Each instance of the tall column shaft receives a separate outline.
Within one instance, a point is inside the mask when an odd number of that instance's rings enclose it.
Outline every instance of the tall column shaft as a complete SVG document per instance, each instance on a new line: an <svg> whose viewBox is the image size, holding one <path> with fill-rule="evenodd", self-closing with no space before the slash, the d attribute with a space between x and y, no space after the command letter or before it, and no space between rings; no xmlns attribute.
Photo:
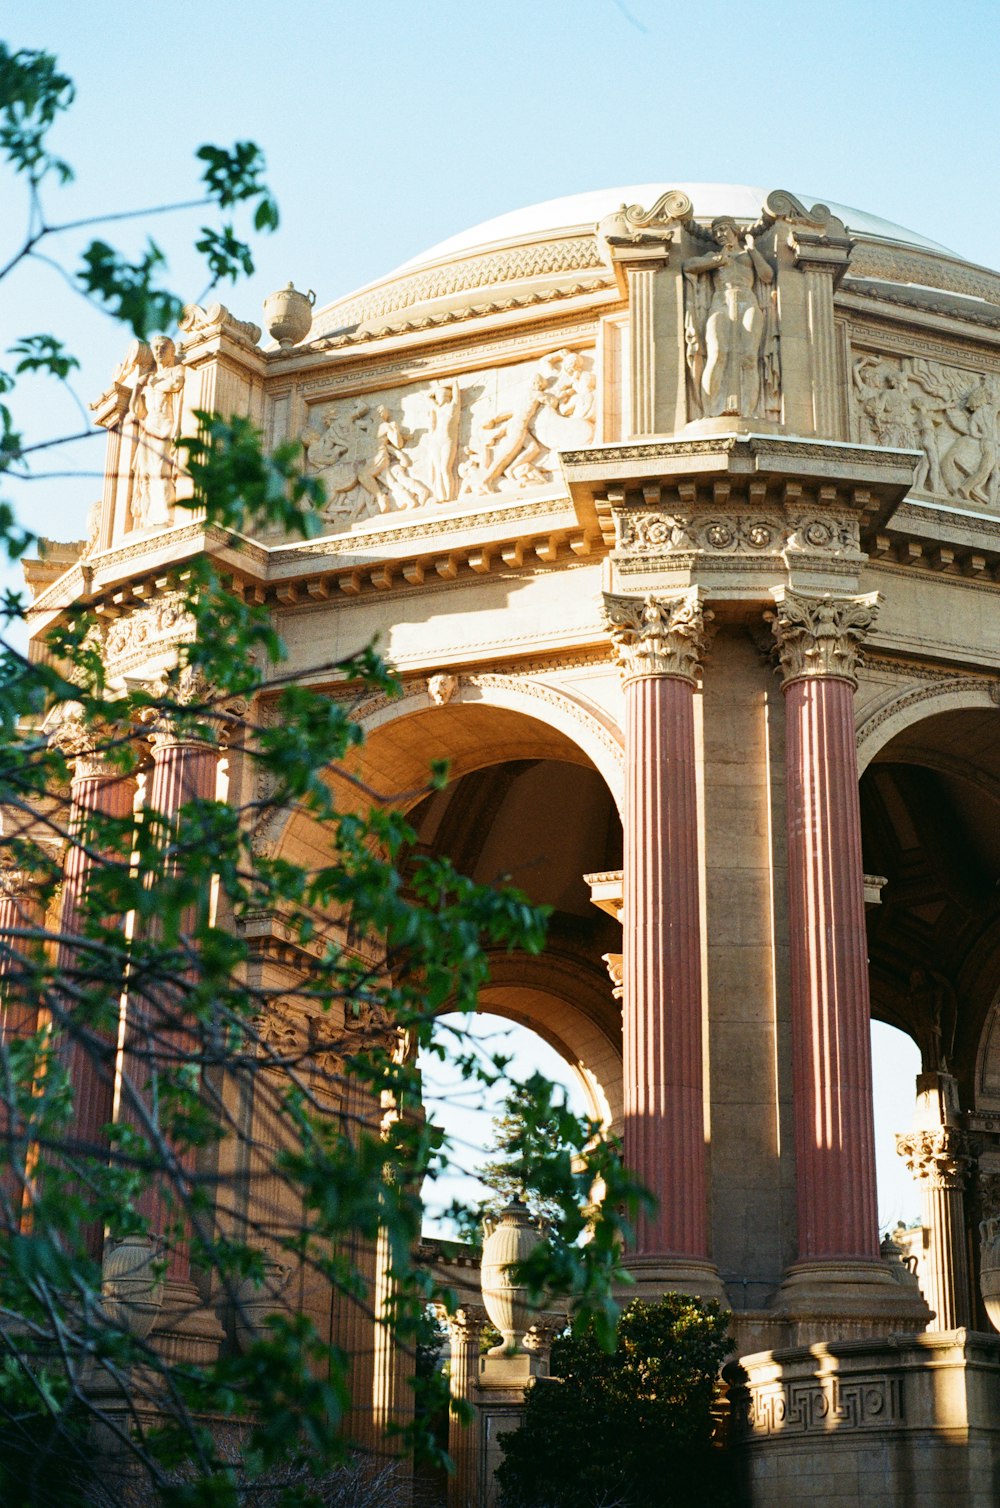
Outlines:
<svg viewBox="0 0 1000 1508"><path fill-rule="evenodd" d="M218 759L217 749L206 743L157 732L154 736L153 767L143 820L156 820L163 826L162 841L170 844L179 829L179 814L184 805L195 800L211 801L215 796ZM135 1091L140 1094L151 1075L174 1072L191 1040L183 1018L183 990L172 980L165 986L154 981L146 998L130 995L126 1067ZM137 1199L137 1207L147 1220L154 1236L179 1219L175 1193L172 1201L162 1180L152 1179ZM191 1265L186 1222L184 1236L172 1242L167 1257L167 1278L181 1283L190 1279ZM183 914L180 925L181 937L194 931L200 911L209 904L207 894ZM194 1152L186 1151L179 1156L181 1168L193 1168Z"/></svg>
<svg viewBox="0 0 1000 1508"><path fill-rule="evenodd" d="M450 1341L449 1385L451 1398L472 1405L479 1371L480 1341L487 1319L486 1310L476 1304L461 1308L447 1319ZM478 1418L468 1423L451 1413L449 1423L448 1450L456 1468L448 1483L448 1508L479 1508L480 1450Z"/></svg>
<svg viewBox="0 0 1000 1508"><path fill-rule="evenodd" d="M71 788L70 839L64 864L57 974L63 988L67 1012L72 1016L75 992L92 995L106 988L109 1019L114 1013L124 980L110 970L105 984L99 962L71 941L82 929L88 892L96 867L103 861L95 848L94 818L131 819L136 787L135 779L101 766L101 762L81 756ZM85 1023L80 1035L72 1035L67 1048L68 1070L74 1094L74 1137L82 1144L99 1149L108 1143L103 1129L112 1121L117 1034L112 1024L94 1028ZM127 855L107 855L107 862L123 862ZM94 1250L99 1249L100 1233L96 1234ZM104 918L106 926L113 923L113 918Z"/></svg>
<svg viewBox="0 0 1000 1508"><path fill-rule="evenodd" d="M704 644L703 613L697 588L674 598L604 596L605 614L624 678L626 765L623 898L623 965L624 1146L627 1165L658 1198L657 1211L637 1218L632 1269L652 1285L723 1297L718 1275L708 1258L700 903L694 693Z"/></svg>
<svg viewBox="0 0 1000 1508"><path fill-rule="evenodd" d="M800 1259L834 1256L878 1257L868 980L852 684L849 680L818 676L794 680L786 690L788 831L792 1022L796 1108L796 1142Z"/></svg>
<svg viewBox="0 0 1000 1508"><path fill-rule="evenodd" d="M925 1297L935 1317L927 1326L932 1332L973 1326L962 1191L960 1185L929 1179L922 1188L924 1226L930 1233L928 1259L925 1265L926 1282Z"/></svg>
<svg viewBox="0 0 1000 1508"><path fill-rule="evenodd" d="M656 1214L640 1218L636 1235L636 1252L707 1256L701 997L701 969L693 687L688 680L663 676L646 676L630 681L625 690L627 759L624 832L623 1040L625 1095L624 1149L627 1164L660 1198Z"/></svg>
<svg viewBox="0 0 1000 1508"><path fill-rule="evenodd" d="M38 1028L39 1009L37 994L21 971L21 964L32 947L31 940L15 934L42 926L42 906L20 870L0 870L0 1047L3 1055L0 1059L0 1229L15 1230L20 1222L26 1188L26 1168L28 1157L24 1124L16 1112L12 1114L14 1094L9 1087L7 1051L16 1043L34 1035Z"/></svg>

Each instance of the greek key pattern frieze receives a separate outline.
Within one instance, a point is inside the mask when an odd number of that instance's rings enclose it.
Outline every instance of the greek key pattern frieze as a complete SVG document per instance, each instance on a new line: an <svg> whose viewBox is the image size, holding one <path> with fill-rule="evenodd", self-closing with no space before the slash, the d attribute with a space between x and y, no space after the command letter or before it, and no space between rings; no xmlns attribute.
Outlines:
<svg viewBox="0 0 1000 1508"><path fill-rule="evenodd" d="M842 1432L851 1430L880 1429L900 1423L903 1417L901 1380L897 1377L883 1376L844 1380L834 1376L829 1379L782 1383L770 1382L751 1387L741 1423L746 1435L757 1436Z"/></svg>

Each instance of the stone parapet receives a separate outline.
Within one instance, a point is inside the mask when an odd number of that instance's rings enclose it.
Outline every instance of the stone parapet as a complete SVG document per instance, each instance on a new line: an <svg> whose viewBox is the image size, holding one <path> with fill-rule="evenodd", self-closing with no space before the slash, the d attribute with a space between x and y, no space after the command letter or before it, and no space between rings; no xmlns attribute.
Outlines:
<svg viewBox="0 0 1000 1508"><path fill-rule="evenodd" d="M798 1508L804 1501L849 1508L875 1502L886 1508L994 1507L1000 1497L1000 1338L962 1329L930 1335L899 1336L877 1341L851 1341L746 1355L730 1370L733 1439L744 1456L751 1501L773 1508Z"/></svg>

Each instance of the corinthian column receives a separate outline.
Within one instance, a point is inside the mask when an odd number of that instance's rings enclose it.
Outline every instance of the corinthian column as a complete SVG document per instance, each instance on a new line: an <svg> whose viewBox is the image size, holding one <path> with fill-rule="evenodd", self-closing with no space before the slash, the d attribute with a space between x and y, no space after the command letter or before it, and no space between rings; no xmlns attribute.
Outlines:
<svg viewBox="0 0 1000 1508"><path fill-rule="evenodd" d="M181 706L157 718L150 735L152 761L142 819L166 857L162 873L167 882L178 877L183 862L175 852L183 840L183 808L193 802L215 800L219 752L204 715L183 706L208 700L209 689L198 671L182 670L178 690L169 690ZM171 1175L154 1176L135 1201L154 1240L167 1236L165 1297L154 1338L159 1347L196 1362L212 1361L223 1334L216 1318L206 1309L192 1280L191 1221L184 1207L182 1184L195 1165L195 1149L175 1149L162 1125L157 1128L167 1144L165 1157L175 1168ZM139 970L129 988L125 1053L127 1092L123 1094L122 1117L145 1132L147 1121L158 1121L160 1099L157 1080L175 1077L181 1064L198 1065L201 1049L187 1016L185 971L179 959L166 979L140 977L150 971ZM182 911L176 923L180 950L191 946L197 930L207 919L211 888L206 877L203 889Z"/></svg>
<svg viewBox="0 0 1000 1508"><path fill-rule="evenodd" d="M484 1306L477 1304L465 1304L452 1314L441 1314L447 1323L450 1341L449 1387L451 1398L473 1409L479 1370L480 1343L483 1332L489 1322ZM479 1417L468 1420L451 1411L449 1419L448 1450L456 1469L448 1482L448 1508L477 1508L481 1500Z"/></svg>
<svg viewBox="0 0 1000 1508"><path fill-rule="evenodd" d="M870 1042L870 1013L853 698L859 645L877 616L879 597L804 597L779 588L772 620L785 693L789 929L799 1264L784 1279L786 1308L809 1329L809 1319L837 1319L842 1333L877 1331L883 1303L892 1308L904 1292L879 1261Z"/></svg>
<svg viewBox="0 0 1000 1508"><path fill-rule="evenodd" d="M623 951L624 1148L627 1165L658 1196L657 1212L638 1219L630 1267L639 1279L660 1290L670 1287L721 1298L721 1284L708 1253L702 1030L701 939L694 696L704 644L703 613L697 588L675 597L604 597L605 619L615 646L625 689L626 780L624 822Z"/></svg>
<svg viewBox="0 0 1000 1508"><path fill-rule="evenodd" d="M926 1257L921 1270L921 1285L933 1315L927 1330L942 1331L972 1326L972 1310L964 1215L963 1193L970 1160L964 1136L958 1125L957 1088L950 1074L932 1073L919 1075L916 1123L913 1131L896 1136L896 1148L920 1188L923 1206L923 1226L927 1235Z"/></svg>
<svg viewBox="0 0 1000 1508"><path fill-rule="evenodd" d="M0 866L0 1076L0 1230L13 1231L19 1226L26 1188L26 1171L29 1151L26 1122L17 1109L18 1099L30 1086L12 1080L7 1053L18 1042L30 1037L38 1030L39 998L29 959L34 947L30 934L43 926L42 906L29 877L20 869Z"/></svg>
<svg viewBox="0 0 1000 1508"><path fill-rule="evenodd" d="M88 897L98 867L128 863L136 780L115 766L101 746L100 731L71 715L53 733L52 742L74 760L70 796L69 839L64 859L57 974L65 1020L62 1024L65 1045L65 1059L73 1092L73 1138L83 1155L101 1155L109 1145L107 1130L113 1116L119 1005L124 982L124 947L118 960L82 947L76 940L90 922L113 928L115 917L88 917ZM84 1239L89 1255L99 1259L103 1243L103 1227L96 1223L84 1227ZM119 823L120 842L111 841L110 823Z"/></svg>

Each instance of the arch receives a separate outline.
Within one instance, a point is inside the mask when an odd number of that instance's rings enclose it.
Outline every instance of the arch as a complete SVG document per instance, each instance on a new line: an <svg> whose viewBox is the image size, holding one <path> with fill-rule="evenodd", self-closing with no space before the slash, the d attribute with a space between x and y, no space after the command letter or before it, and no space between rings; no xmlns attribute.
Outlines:
<svg viewBox="0 0 1000 1508"><path fill-rule="evenodd" d="M997 709L1000 682L983 678L957 677L941 681L913 686L891 692L888 698L862 714L856 728L858 771L860 776L876 756L892 739L915 723L948 711L975 709Z"/></svg>
<svg viewBox="0 0 1000 1508"><path fill-rule="evenodd" d="M480 990L480 1010L505 1017L532 1030L550 1044L575 1072L584 1092L590 1116L607 1130L620 1134L623 1125L624 1091L620 1016L608 978L577 958L568 958L551 949L531 960L498 953L490 957L490 982Z"/></svg>
<svg viewBox="0 0 1000 1508"><path fill-rule="evenodd" d="M409 688L402 699L379 698L360 705L356 715L368 741L401 718L424 714L448 713L454 709L490 708L514 713L560 737L557 743L543 736L541 756L591 764L601 773L621 814L624 797L624 757L623 734L610 717L592 701L532 677L500 673L482 673L456 677L445 701L434 700L422 681ZM452 766L454 777L482 766L470 752L462 748ZM527 756L521 749L499 758ZM495 756L482 763L499 762Z"/></svg>
<svg viewBox="0 0 1000 1508"><path fill-rule="evenodd" d="M624 799L624 756L622 735L612 719L592 702L528 677L484 673L456 678L446 698L432 698L424 680L410 684L401 697L374 696L362 702L353 713L366 735L364 744L350 760L349 771L369 788L407 808L426 793L431 760L448 758L451 780L492 764L525 759L553 759L595 768L606 783L620 816ZM297 809L286 808L273 814L257 836L256 851L276 853L283 847L296 823ZM365 805L367 799L335 770L329 777L348 805Z"/></svg>

